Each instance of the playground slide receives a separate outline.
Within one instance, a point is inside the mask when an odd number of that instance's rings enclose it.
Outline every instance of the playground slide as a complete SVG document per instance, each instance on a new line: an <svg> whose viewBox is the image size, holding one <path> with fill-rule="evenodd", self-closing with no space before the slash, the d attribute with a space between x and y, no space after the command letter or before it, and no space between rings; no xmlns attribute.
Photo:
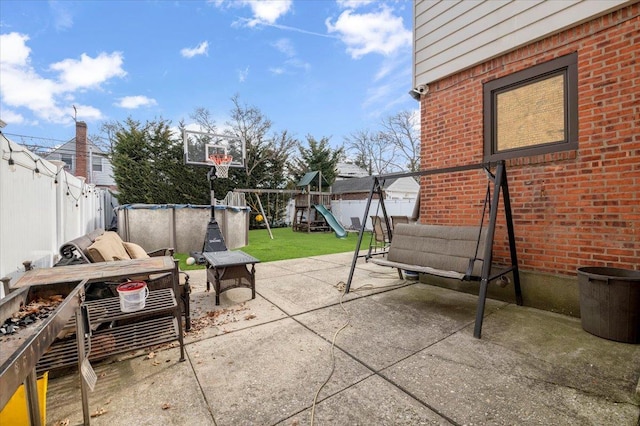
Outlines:
<svg viewBox="0 0 640 426"><path fill-rule="evenodd" d="M347 235L347 233L343 226L341 225L333 215L324 205L319 204L315 205L315 209L322 214L329 225L334 231L336 235L336 237L341 238L345 238Z"/></svg>

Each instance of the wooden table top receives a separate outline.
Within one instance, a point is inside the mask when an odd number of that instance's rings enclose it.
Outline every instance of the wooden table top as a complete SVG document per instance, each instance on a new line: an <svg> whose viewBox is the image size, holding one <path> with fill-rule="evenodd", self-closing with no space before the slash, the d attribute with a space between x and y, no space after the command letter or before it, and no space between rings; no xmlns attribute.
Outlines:
<svg viewBox="0 0 640 426"><path fill-rule="evenodd" d="M90 282L144 275L167 272L173 272L175 267L174 259L170 256L159 256L149 258L108 262L63 266L48 268L41 268L28 271L19 279L13 287L17 288L34 285L53 284L84 280Z"/></svg>

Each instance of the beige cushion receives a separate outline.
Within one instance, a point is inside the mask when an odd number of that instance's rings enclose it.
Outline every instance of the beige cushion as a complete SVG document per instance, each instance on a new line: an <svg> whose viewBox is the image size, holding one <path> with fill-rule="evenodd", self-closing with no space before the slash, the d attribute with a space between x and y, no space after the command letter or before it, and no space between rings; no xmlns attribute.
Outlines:
<svg viewBox="0 0 640 426"><path fill-rule="evenodd" d="M470 259L476 256L476 247L479 243L477 257L481 257L484 249L487 229L483 228L478 244L478 236L479 228L471 226L414 225L408 224L398 224L394 229L392 242L386 261L431 268L444 271L454 271L464 275L467 270ZM475 261L472 275L480 276L483 262Z"/></svg>
<svg viewBox="0 0 640 426"><path fill-rule="evenodd" d="M137 259L148 258L150 257L144 249L140 245L130 242L122 242L123 245L129 255L131 259Z"/></svg>
<svg viewBox="0 0 640 426"><path fill-rule="evenodd" d="M129 260L131 258L124 247L120 238L116 232L109 231L97 238L95 242L87 248L88 255L92 262L105 262L117 260Z"/></svg>

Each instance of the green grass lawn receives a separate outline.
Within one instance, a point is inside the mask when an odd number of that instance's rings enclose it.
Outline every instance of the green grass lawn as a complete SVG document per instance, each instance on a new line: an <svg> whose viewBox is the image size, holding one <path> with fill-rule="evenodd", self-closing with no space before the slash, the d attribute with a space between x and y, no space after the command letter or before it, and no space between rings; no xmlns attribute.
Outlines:
<svg viewBox="0 0 640 426"><path fill-rule="evenodd" d="M347 237L343 239L337 238L334 233L317 233L293 232L291 228L276 228L271 230L274 238L270 239L267 229L249 230L249 244L239 249L265 262L306 257L335 253L354 252L358 238L358 233L349 233ZM179 253L174 256L180 260L180 268L184 270L204 268L203 265L188 266L185 262L189 255ZM368 247L370 236L367 232L363 238L362 247Z"/></svg>

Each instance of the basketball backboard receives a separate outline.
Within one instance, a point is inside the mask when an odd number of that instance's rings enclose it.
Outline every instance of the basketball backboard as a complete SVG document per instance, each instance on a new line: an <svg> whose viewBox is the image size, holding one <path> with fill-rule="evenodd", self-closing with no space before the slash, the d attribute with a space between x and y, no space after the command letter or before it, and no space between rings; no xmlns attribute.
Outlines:
<svg viewBox="0 0 640 426"><path fill-rule="evenodd" d="M184 158L185 164L192 165L213 167L212 155L223 155L231 157L231 161L228 167L234 167L239 168L244 167L246 158L246 149L244 140L230 136L190 130L183 130Z"/></svg>

